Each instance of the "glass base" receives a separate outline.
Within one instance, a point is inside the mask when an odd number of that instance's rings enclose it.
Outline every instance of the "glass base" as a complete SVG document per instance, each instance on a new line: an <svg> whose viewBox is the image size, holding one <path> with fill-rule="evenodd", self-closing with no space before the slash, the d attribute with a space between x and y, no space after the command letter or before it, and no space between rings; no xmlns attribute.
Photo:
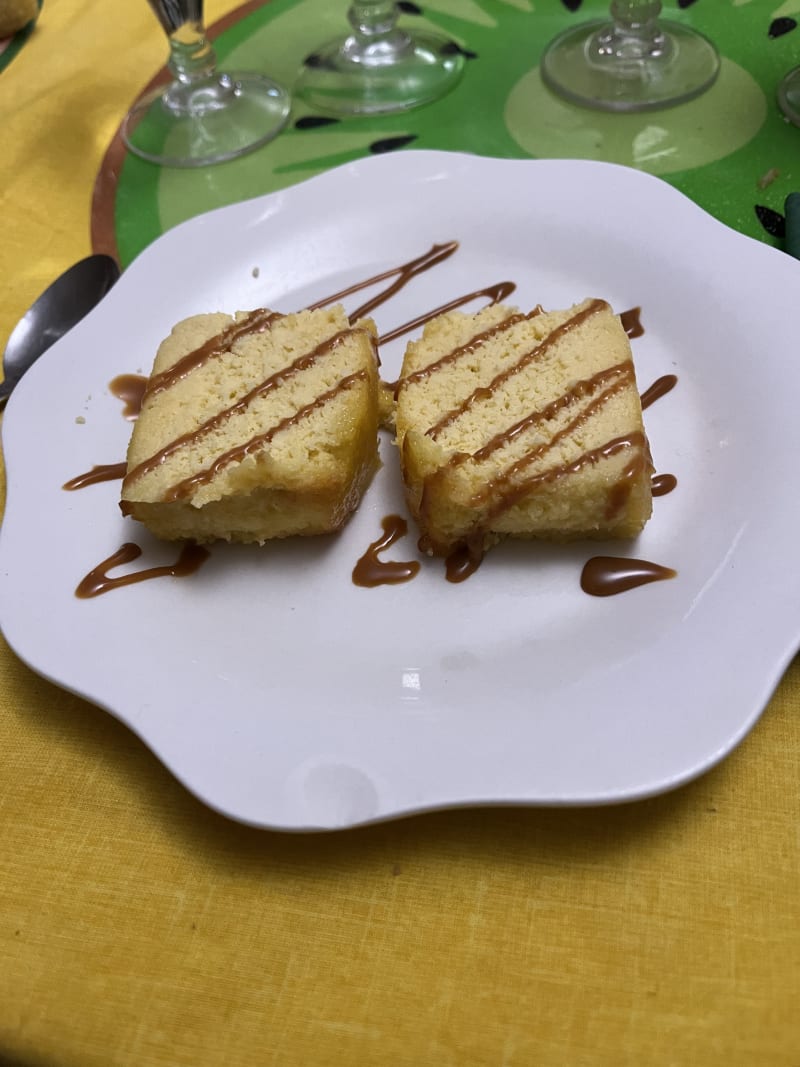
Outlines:
<svg viewBox="0 0 800 1067"><path fill-rule="evenodd" d="M446 94L456 85L463 71L465 58L453 41L431 34L408 34L398 31L391 39L377 42L366 47L355 37L340 38L322 47L306 59L294 89L294 94L315 109L337 116L383 114L407 110L430 102Z"/></svg>
<svg viewBox="0 0 800 1067"><path fill-rule="evenodd" d="M541 75L546 85L556 93L573 103L606 111L629 112L653 110L679 104L699 96L711 86L719 73L720 61L716 48L705 36L680 24L660 19L658 46L648 55L612 53L602 46L612 27L608 21L588 22L571 29L554 39L542 58Z"/></svg>
<svg viewBox="0 0 800 1067"><path fill-rule="evenodd" d="M800 127L800 66L788 73L779 85L777 94L779 106L785 117L794 125Z"/></svg>
<svg viewBox="0 0 800 1067"><path fill-rule="evenodd" d="M290 97L287 90L267 77L254 73L222 74L187 84L176 82L153 91L137 102L124 121L121 131L123 141L131 152L153 163L176 167L192 167L224 162L256 149L276 136L286 124L290 109Z"/></svg>

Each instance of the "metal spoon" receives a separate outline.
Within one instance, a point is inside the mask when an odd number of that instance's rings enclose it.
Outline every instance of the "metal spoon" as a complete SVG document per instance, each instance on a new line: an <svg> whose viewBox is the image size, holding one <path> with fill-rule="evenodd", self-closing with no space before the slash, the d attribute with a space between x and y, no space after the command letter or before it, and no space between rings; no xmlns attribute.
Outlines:
<svg viewBox="0 0 800 1067"><path fill-rule="evenodd" d="M34 303L15 327L8 340L3 358L4 379L0 384L0 410L4 405L9 395L27 370L51 345L69 331L107 294L120 276L119 266L109 255L93 254L75 264L51 284Z"/></svg>

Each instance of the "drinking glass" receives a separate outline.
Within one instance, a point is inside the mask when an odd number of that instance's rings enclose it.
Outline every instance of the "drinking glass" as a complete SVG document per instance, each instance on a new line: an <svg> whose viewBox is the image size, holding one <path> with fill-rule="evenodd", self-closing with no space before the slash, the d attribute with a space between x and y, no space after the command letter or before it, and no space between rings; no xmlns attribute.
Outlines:
<svg viewBox="0 0 800 1067"><path fill-rule="evenodd" d="M229 160L256 148L273 138L285 125L290 111L290 95L282 85L259 73L225 73L217 70L215 53L205 34L202 0L148 0L169 40L170 51L168 65L173 81L143 96L126 116L121 131L126 146L136 155L158 164L181 167L199 166Z"/></svg>
<svg viewBox="0 0 800 1067"><path fill-rule="evenodd" d="M701 94L711 86L719 72L720 61L717 49L704 35L681 24L659 18L662 7L660 0L613 0L610 5L611 19L585 22L562 33L550 44L543 57L541 71L543 80L553 91L574 103L603 110L629 112L657 109L687 101Z"/></svg>
<svg viewBox="0 0 800 1067"><path fill-rule="evenodd" d="M796 67L785 76L778 87L778 103L785 117L796 126L800 127L800 67Z"/></svg>
<svg viewBox="0 0 800 1067"><path fill-rule="evenodd" d="M347 14L352 32L326 43L306 58L294 89L294 94L316 109L336 115L381 114L407 110L438 98L448 92L457 82L463 72L464 56L455 42L433 33L403 29L397 26L399 11L395 0L353 0Z"/></svg>

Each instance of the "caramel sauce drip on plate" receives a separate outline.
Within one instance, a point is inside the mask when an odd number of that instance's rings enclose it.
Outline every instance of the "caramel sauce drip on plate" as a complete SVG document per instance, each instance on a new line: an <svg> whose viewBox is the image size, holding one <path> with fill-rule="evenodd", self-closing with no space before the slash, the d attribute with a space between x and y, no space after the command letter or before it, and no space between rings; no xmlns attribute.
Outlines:
<svg viewBox="0 0 800 1067"><path fill-rule="evenodd" d="M652 385L641 394L641 404L643 411L650 406L657 400L669 393L675 386L678 380L677 376L673 374L668 374L660 377L653 382Z"/></svg>
<svg viewBox="0 0 800 1067"><path fill-rule="evenodd" d="M434 244L428 252L406 263L375 275L354 284L310 305L309 309L314 310L330 304L336 303L348 296L391 278L395 278L394 282L381 292L362 305L350 315L350 321L354 322L368 315L398 292L415 277L447 259L459 248L458 241L451 241L441 245Z"/></svg>
<svg viewBox="0 0 800 1067"><path fill-rule="evenodd" d="M69 491L73 491L106 481L121 480L125 475L127 465L124 461L119 463L94 465L90 470L74 477L65 483L62 488Z"/></svg>
<svg viewBox="0 0 800 1067"><path fill-rule="evenodd" d="M619 317L621 324L630 340L643 336L645 331L640 319L641 311L641 307L635 307L622 312Z"/></svg>
<svg viewBox="0 0 800 1067"><path fill-rule="evenodd" d="M467 544L457 546L445 559L445 571L446 579L452 583L459 583L464 581L477 571L482 561L483 556L482 552L477 552L471 549Z"/></svg>
<svg viewBox="0 0 800 1067"><path fill-rule="evenodd" d="M131 421L135 420L140 413L143 397L147 386L148 378L138 374L119 374L109 384L109 391L124 404L123 417Z"/></svg>
<svg viewBox="0 0 800 1067"><path fill-rule="evenodd" d="M587 594L599 597L615 595L649 583L673 578L677 575L673 569L645 560L606 556L598 556L590 559L584 566L581 577L581 587Z"/></svg>
<svg viewBox="0 0 800 1067"><path fill-rule="evenodd" d="M489 306L499 303L513 293L516 288L516 284L507 280L462 295L386 333L379 338L379 344L387 343L431 321L438 316L448 313L473 301L484 297L489 298Z"/></svg>
<svg viewBox="0 0 800 1067"><path fill-rule="evenodd" d="M677 486L677 479L673 474L667 473L652 476L651 487L652 495L656 497L666 495L673 491Z"/></svg>
<svg viewBox="0 0 800 1067"><path fill-rule="evenodd" d="M380 553L387 549L407 533L408 525L405 519L396 515L388 515L382 519L383 536L372 543L356 564L352 573L353 583L358 586L370 588L388 584L400 584L414 578L420 569L420 563L416 561L385 561L380 559Z"/></svg>
<svg viewBox="0 0 800 1067"><path fill-rule="evenodd" d="M154 567L111 578L107 572L115 568L134 561L141 556L142 550L138 545L128 542L86 575L76 588L75 594L78 598L86 599L95 597L120 587L164 576L183 577L195 573L210 555L208 550L192 542L188 542L182 547L177 561L173 564Z"/></svg>

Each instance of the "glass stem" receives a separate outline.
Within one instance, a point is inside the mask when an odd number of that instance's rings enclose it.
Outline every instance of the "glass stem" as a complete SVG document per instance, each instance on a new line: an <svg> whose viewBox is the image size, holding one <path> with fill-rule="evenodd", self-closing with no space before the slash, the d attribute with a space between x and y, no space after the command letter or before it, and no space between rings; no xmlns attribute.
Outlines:
<svg viewBox="0 0 800 1067"><path fill-rule="evenodd" d="M408 36L397 28L398 10L394 0L354 0L348 11L348 19L354 32L344 48L351 59L362 62L366 65L379 65L395 61L410 45Z"/></svg>
<svg viewBox="0 0 800 1067"><path fill-rule="evenodd" d="M391 33L395 26L398 14L396 4L391 0L356 0L351 5L348 11L348 19L356 34L367 42L380 37L385 37Z"/></svg>
<svg viewBox="0 0 800 1067"><path fill-rule="evenodd" d="M669 49L668 40L659 27L658 20L662 7L661 0L612 0L610 7L613 23L612 27L598 35L597 42L599 55L634 61L649 58L664 58Z"/></svg>
<svg viewBox="0 0 800 1067"><path fill-rule="evenodd" d="M216 66L216 57L213 49L205 34L202 21L187 21L171 32L169 36L170 52L168 67L175 81L185 85L209 78L214 73Z"/></svg>
<svg viewBox="0 0 800 1067"><path fill-rule="evenodd" d="M216 55L206 36L202 21L197 11L198 17L188 18L184 21L174 20L169 32L170 56L167 64L173 80L162 97L162 105L175 115L199 115L225 104L225 99L234 89L224 78L215 79Z"/></svg>

